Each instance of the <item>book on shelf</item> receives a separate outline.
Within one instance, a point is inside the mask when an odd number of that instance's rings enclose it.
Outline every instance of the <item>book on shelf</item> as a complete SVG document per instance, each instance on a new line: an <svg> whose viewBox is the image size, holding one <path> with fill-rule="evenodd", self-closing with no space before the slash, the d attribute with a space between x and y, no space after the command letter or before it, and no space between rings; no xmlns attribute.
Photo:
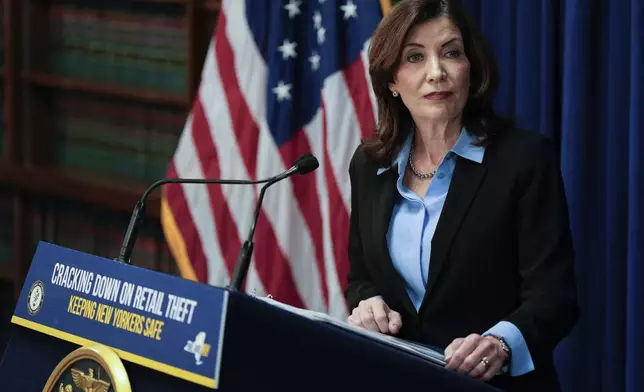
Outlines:
<svg viewBox="0 0 644 392"><path fill-rule="evenodd" d="M61 167L71 168L108 176L121 176L144 183L151 183L163 177L172 158L185 122L185 115L184 111L143 105L127 104L112 100L93 98L72 94L60 94L51 102L54 106L54 124L56 136L56 164Z"/></svg>
<svg viewBox="0 0 644 392"><path fill-rule="evenodd" d="M116 258L119 254L120 249L130 217L128 213L116 213L105 211L99 208L70 201L49 199L35 201L31 218L33 223L32 244L34 248L40 240L53 243L58 245L107 258ZM173 259L165 241L160 223L152 220L145 220L141 226L138 238L131 257L132 264L144 268L173 274L177 273Z"/></svg>
<svg viewBox="0 0 644 392"><path fill-rule="evenodd" d="M183 5L152 4L86 1L78 1L55 2L49 9L49 45L51 69L46 71L59 75L89 80L107 85L117 85L183 95L187 94L188 39Z"/></svg>

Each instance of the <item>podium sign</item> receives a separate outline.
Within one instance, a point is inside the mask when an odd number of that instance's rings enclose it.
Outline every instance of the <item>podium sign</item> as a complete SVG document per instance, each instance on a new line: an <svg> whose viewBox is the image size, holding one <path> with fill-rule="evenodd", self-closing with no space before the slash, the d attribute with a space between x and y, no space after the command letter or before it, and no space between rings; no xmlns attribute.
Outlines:
<svg viewBox="0 0 644 392"><path fill-rule="evenodd" d="M0 377L6 390L57 392L94 391L131 392L161 390L165 391L202 392L217 389L226 392L265 390L325 392L339 390L410 390L424 384L436 392L499 391L485 383L444 368L442 354L394 339L356 330L324 315L257 298L238 291L226 290L45 243L39 243L12 319L15 326L0 364ZM356 377L375 373L379 377Z"/></svg>
<svg viewBox="0 0 644 392"><path fill-rule="evenodd" d="M226 310L228 302L228 292L222 289L125 264L47 243L41 242L38 246L16 307L12 323L83 346L98 344L110 347L123 359L216 390L220 373Z"/></svg>

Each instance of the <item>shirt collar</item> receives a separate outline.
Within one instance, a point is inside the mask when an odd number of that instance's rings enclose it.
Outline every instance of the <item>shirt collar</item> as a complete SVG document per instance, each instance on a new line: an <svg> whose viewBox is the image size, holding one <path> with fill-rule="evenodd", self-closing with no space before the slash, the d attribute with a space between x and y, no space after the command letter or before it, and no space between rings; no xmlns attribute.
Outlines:
<svg viewBox="0 0 644 392"><path fill-rule="evenodd" d="M461 156L461 157L478 163L482 163L485 150L485 146L478 146L473 144L479 139L475 135L471 134L466 128L462 128L462 132L454 145L450 150L451 153ZM397 166L399 176L403 175L408 162L409 153L411 148L411 144L414 136L414 132L410 132L403 144L398 154L391 167ZM391 168L389 167L378 168L377 175L379 175L389 170Z"/></svg>

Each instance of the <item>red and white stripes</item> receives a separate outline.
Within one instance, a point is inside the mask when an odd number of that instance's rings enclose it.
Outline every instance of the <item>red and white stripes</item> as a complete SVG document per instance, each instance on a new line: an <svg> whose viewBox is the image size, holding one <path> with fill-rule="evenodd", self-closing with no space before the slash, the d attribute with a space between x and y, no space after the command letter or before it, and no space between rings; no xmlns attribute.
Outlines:
<svg viewBox="0 0 644 392"><path fill-rule="evenodd" d="M360 140L373 131L376 117L374 99L366 69L366 44L362 56L344 70L328 77L321 92L323 103L311 122L286 143L278 147L269 131L266 118L267 68L245 21L245 1L224 0L217 30L204 64L200 89L167 176L203 178L255 179L272 176L285 170L302 154L312 152L320 161L320 169L308 175L292 177L273 186L267 191L255 235L254 253L245 290L262 295L270 294L277 300L297 306L325 312L342 319L349 313L343 295L348 267L347 246L350 208L349 161ZM260 187L183 185L173 184L165 188L162 215L168 241L185 277L220 286L229 282L238 252L248 232Z"/></svg>

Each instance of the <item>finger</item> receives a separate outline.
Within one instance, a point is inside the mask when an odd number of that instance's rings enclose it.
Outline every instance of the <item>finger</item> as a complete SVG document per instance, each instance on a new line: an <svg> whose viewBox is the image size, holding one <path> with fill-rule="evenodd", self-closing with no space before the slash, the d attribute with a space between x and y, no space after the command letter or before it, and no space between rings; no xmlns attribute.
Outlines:
<svg viewBox="0 0 644 392"><path fill-rule="evenodd" d="M504 363L500 360L496 360L494 363L490 363L489 369L483 375L480 379L485 381L489 381L490 380L499 373Z"/></svg>
<svg viewBox="0 0 644 392"><path fill-rule="evenodd" d="M444 353L446 362L450 360L453 353L462 343L465 340L462 338L457 338L445 349Z"/></svg>
<svg viewBox="0 0 644 392"><path fill-rule="evenodd" d="M378 328L381 333L389 333L389 320L387 315L388 309L387 305L382 301L374 301L371 306L374 317L375 322Z"/></svg>
<svg viewBox="0 0 644 392"><path fill-rule="evenodd" d="M398 312L391 310L390 309L388 313L389 325L389 330L391 334L397 334L400 330L402 326L402 320L401 316Z"/></svg>
<svg viewBox="0 0 644 392"><path fill-rule="evenodd" d="M472 377L477 378L483 375L487 371L489 366L496 360L498 360L495 345L490 340L483 338L478 339L476 348L470 353L456 371L464 373L469 373ZM488 365L485 365L481 362L484 357L487 359Z"/></svg>
<svg viewBox="0 0 644 392"><path fill-rule="evenodd" d="M370 304L365 301L361 301L360 306L359 304L360 310L360 320L364 328L374 331L379 332L379 329L374 319L374 316Z"/></svg>
<svg viewBox="0 0 644 392"><path fill-rule="evenodd" d="M492 344L493 348L493 354L488 354L488 358L490 358L490 362L488 368L484 373L476 378L478 378L485 381L489 381L500 372L505 360L506 360L507 356L499 346L497 339L488 337L483 338Z"/></svg>
<svg viewBox="0 0 644 392"><path fill-rule="evenodd" d="M449 362L447 364L446 368L450 370L456 370L460 368L463 363L470 355L476 348L481 337L475 334L470 334L472 335L467 336L459 347L455 349L451 357ZM471 364L473 368L478 363L474 362L476 363Z"/></svg>
<svg viewBox="0 0 644 392"><path fill-rule="evenodd" d="M357 317L353 314L348 317L348 323L351 325L358 327L363 327L360 321L359 316Z"/></svg>
<svg viewBox="0 0 644 392"><path fill-rule="evenodd" d="M357 307L353 309L351 314L348 318L348 322L352 325L359 327L363 327L361 322L360 319L360 311L359 307Z"/></svg>
<svg viewBox="0 0 644 392"><path fill-rule="evenodd" d="M489 367L493 364L489 361L487 365L481 360L479 360L479 361L469 373L469 375L473 378L478 379L484 375L489 369ZM460 372L461 371L457 369L457 371L459 371Z"/></svg>
<svg viewBox="0 0 644 392"><path fill-rule="evenodd" d="M477 362L469 373L470 376L474 378L480 378L493 366L500 360L496 347L493 343L486 339L481 339L480 343L473 353L470 355L472 363ZM459 370L463 372L467 372L466 368ZM468 362L469 357L465 362ZM485 361L487 364L483 365Z"/></svg>

